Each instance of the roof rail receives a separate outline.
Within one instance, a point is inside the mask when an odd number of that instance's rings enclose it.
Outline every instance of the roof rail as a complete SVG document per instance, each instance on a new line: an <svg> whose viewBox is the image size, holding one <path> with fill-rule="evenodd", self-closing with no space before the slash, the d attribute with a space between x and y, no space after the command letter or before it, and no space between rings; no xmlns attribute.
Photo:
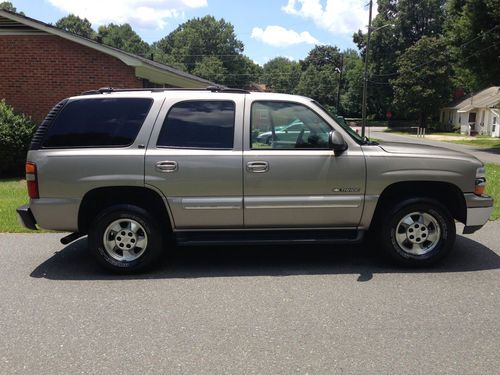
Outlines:
<svg viewBox="0 0 500 375"><path fill-rule="evenodd" d="M127 89L107 87L103 87L96 90L90 90L82 92L81 95L92 95L108 93L117 92L137 92L148 91L153 92L176 91L206 91L226 93L243 93L241 94L251 93L248 91L243 89L233 88L229 88L221 86L209 86L205 88L131 88Z"/></svg>

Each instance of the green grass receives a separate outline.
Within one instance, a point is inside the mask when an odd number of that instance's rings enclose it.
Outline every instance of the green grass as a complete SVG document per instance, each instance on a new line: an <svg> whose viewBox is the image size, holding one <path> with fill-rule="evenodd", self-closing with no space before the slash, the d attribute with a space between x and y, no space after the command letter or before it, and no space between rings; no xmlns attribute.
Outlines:
<svg viewBox="0 0 500 375"><path fill-rule="evenodd" d="M0 232L15 233L27 233L32 232L21 225L18 220L15 210L18 207L28 202L26 184L24 180L10 179L8 180L0 180ZM500 220L500 164L486 163L487 179L487 186L486 193L494 198L495 202L494 209L492 214L490 220Z"/></svg>
<svg viewBox="0 0 500 375"><path fill-rule="evenodd" d="M483 148L488 148L496 150L500 152L500 139L496 138L476 138L478 139L466 140L467 139L461 140L451 140L445 142L467 145L472 146Z"/></svg>
<svg viewBox="0 0 500 375"><path fill-rule="evenodd" d="M23 227L18 220L15 209L20 206L27 203L29 200L27 193L26 183L24 180L14 179L9 179L7 180L0 180L0 232L20 233L21 232L31 232L31 231Z"/></svg>
<svg viewBox="0 0 500 375"><path fill-rule="evenodd" d="M494 198L494 208L490 220L496 220L500 219L500 164L486 163L486 176L487 180L486 193Z"/></svg>

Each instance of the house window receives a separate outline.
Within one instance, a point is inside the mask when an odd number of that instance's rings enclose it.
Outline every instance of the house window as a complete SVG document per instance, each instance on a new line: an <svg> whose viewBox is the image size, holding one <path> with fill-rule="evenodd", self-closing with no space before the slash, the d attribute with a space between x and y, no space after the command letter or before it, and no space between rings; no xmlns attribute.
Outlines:
<svg viewBox="0 0 500 375"><path fill-rule="evenodd" d="M461 115L459 115L458 123L461 124Z"/></svg>
<svg viewBox="0 0 500 375"><path fill-rule="evenodd" d="M496 124L497 118L495 115L493 118L493 124Z"/></svg>

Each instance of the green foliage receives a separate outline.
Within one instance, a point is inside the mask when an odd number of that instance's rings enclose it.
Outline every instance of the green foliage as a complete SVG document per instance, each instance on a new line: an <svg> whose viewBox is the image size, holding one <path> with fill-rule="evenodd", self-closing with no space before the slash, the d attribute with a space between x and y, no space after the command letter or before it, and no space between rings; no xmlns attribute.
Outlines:
<svg viewBox="0 0 500 375"><path fill-rule="evenodd" d="M16 114L11 106L7 105L4 100L0 100L0 161L0 177L13 176L20 176L24 174L24 167L27 151L36 127L31 119L22 114Z"/></svg>
<svg viewBox="0 0 500 375"><path fill-rule="evenodd" d="M296 88L296 93L302 95L310 97L325 105L334 106L336 103L336 99L339 73L334 68L329 66L322 69L319 69L312 65L310 65L302 74L299 83Z"/></svg>
<svg viewBox="0 0 500 375"><path fill-rule="evenodd" d="M148 53L150 48L148 44L142 40L140 36L136 33L128 23L118 25L111 23L107 25L99 27L97 36L101 38L103 43L108 45L137 55L146 56Z"/></svg>
<svg viewBox="0 0 500 375"><path fill-rule="evenodd" d="M461 86L469 93L493 85L500 85L500 3L496 0L449 0L446 7L447 17L445 24L445 34L452 49L455 68L454 79L457 86Z"/></svg>
<svg viewBox="0 0 500 375"><path fill-rule="evenodd" d="M224 81L227 75L227 70L220 59L214 56L208 56L204 58L196 63L192 73L200 77L204 78L213 82L220 82Z"/></svg>
<svg viewBox="0 0 500 375"><path fill-rule="evenodd" d="M301 72L300 64L298 62L292 61L284 57L277 57L268 61L263 67L263 72L261 80L264 83L274 92L287 93L293 93L300 80Z"/></svg>
<svg viewBox="0 0 500 375"><path fill-rule="evenodd" d="M24 12L18 12L16 8L12 3L8 1L5 1L0 3L0 8L1 10L5 10L17 13L23 15L25 15Z"/></svg>
<svg viewBox="0 0 500 375"><path fill-rule="evenodd" d="M387 111L394 111L394 94L389 81L398 76L397 63L397 58L424 36L438 36L442 33L444 18L444 6L445 0L378 0L378 14L373 20L369 59L369 78L368 113L373 114L378 118L384 119ZM367 40L367 34L359 31L352 37L364 57ZM400 119L408 112L404 110L396 114Z"/></svg>
<svg viewBox="0 0 500 375"><path fill-rule="evenodd" d="M446 43L443 38L427 37L423 37L416 43L405 51L397 60L397 66L399 74L398 78L391 81L394 91L394 105L401 110L413 115L418 119L421 126L425 126L428 119L434 115L441 106L449 101L451 96L451 87L450 76L451 68L448 55L446 51Z"/></svg>
<svg viewBox="0 0 500 375"><path fill-rule="evenodd" d="M216 20L212 15L199 18L194 18L178 26L175 30L165 37L152 45L153 55L159 57L168 56L177 63L185 67L186 71L194 74L195 71L214 77L221 79L217 82L225 85L241 87L255 79L260 73L259 69L255 63L242 54L244 47L243 43L236 38L233 25L223 19Z"/></svg>
<svg viewBox="0 0 500 375"><path fill-rule="evenodd" d="M318 69L328 68L332 68L341 69L342 62L341 61L342 57L340 56L342 55L338 47L329 45L322 45L320 46L316 46L310 51L307 56L302 62L302 66L303 70L307 70L307 68L311 65Z"/></svg>
<svg viewBox="0 0 500 375"><path fill-rule="evenodd" d="M363 62L359 55L353 50L349 50L344 53L344 77L341 90L342 93L341 98L341 102L340 113L348 117L358 117L361 113L363 78Z"/></svg>
<svg viewBox="0 0 500 375"><path fill-rule="evenodd" d="M93 39L95 36L95 32L92 28L92 26L90 22L87 18L83 19L75 15L71 14L70 15L63 17L56 22L55 26L59 28L80 36L90 39Z"/></svg>

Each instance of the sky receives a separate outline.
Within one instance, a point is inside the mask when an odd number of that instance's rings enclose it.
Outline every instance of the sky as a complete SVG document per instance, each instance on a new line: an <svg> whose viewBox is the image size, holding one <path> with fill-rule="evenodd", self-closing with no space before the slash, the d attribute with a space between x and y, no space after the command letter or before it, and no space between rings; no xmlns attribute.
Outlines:
<svg viewBox="0 0 500 375"><path fill-rule="evenodd" d="M18 11L23 11L27 16L48 23L54 23L60 18L71 13L90 20L94 28L107 23L129 23L146 42L151 43L160 39L170 33L180 24L194 17L209 15L224 19L234 25L237 38L245 44L244 53L260 65L277 56L284 56L294 60L303 59L315 45L324 44L336 45L341 49L356 48L352 41L352 34L360 28L365 29L368 22L368 0L10 0ZM376 10L376 2L374 2L374 15Z"/></svg>

